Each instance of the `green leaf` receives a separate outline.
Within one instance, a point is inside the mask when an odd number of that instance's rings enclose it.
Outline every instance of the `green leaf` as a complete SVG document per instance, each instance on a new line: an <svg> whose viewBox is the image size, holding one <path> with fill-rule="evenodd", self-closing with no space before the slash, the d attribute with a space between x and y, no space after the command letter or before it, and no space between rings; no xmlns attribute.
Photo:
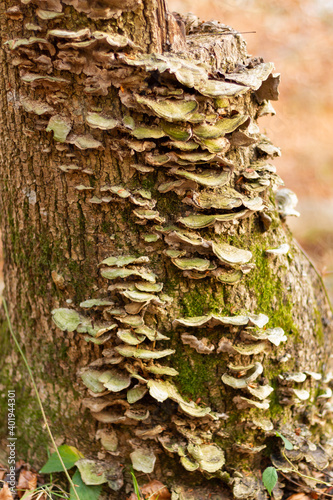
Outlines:
<svg viewBox="0 0 333 500"><path fill-rule="evenodd" d="M272 491L278 480L277 470L273 467L267 467L263 473L262 478L263 483L269 494L271 495Z"/></svg>
<svg viewBox="0 0 333 500"><path fill-rule="evenodd" d="M62 445L58 447L58 451L64 463L66 469L72 468L79 459L83 458L83 456L76 447L66 445ZM40 471L40 473L48 473L61 472L63 471L63 467L56 452L54 452L50 457L47 462Z"/></svg>
<svg viewBox="0 0 333 500"><path fill-rule="evenodd" d="M276 436L279 437L283 440L285 447L286 450L293 450L294 448L293 444L281 434L278 432L276 432Z"/></svg>
<svg viewBox="0 0 333 500"><path fill-rule="evenodd" d="M80 499L81 500L97 500L101 493L102 485L94 486L89 486L85 484L82 480L79 470L76 471L72 478L72 481L75 486L75 489ZM77 500L75 493L73 488L71 486L70 491L70 500Z"/></svg>

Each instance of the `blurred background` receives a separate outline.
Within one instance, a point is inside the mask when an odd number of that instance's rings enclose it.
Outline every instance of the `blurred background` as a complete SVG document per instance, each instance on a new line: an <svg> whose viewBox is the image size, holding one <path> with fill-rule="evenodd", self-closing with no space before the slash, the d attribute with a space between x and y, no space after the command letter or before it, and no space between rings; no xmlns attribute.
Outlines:
<svg viewBox="0 0 333 500"><path fill-rule="evenodd" d="M299 242L314 262L322 275L333 298L333 79L333 0L168 0L170 10L182 13L191 12L206 21L214 19L231 26L239 31L256 31L256 33L243 35L247 42L249 54L262 57L267 61L274 61L277 72L281 73L280 100L272 103L277 113L276 117L260 118L260 127L282 151L282 157L274 161L286 186L294 191L299 199L298 210L302 213L300 218L289 217L288 222Z"/></svg>
<svg viewBox="0 0 333 500"><path fill-rule="evenodd" d="M280 100L272 103L277 113L274 117L262 117L259 123L262 131L266 133L275 145L281 147L283 157L273 160L286 186L297 194L299 201L297 209L301 214L300 218L288 217L288 223L297 239L315 264L325 281L332 300L333 296L333 48L333 0L168 0L170 10L182 13L191 12L200 17L203 21L217 20L239 31L256 31L256 34L244 34L250 55L263 57L265 61L273 61L277 72L281 73Z"/></svg>

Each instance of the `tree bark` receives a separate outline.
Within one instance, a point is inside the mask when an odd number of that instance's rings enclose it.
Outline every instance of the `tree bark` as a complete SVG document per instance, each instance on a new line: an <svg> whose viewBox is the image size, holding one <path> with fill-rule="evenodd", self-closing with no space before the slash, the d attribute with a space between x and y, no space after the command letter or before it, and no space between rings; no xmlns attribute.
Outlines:
<svg viewBox="0 0 333 500"><path fill-rule="evenodd" d="M268 100L277 98L277 81L273 66L248 57L242 37L219 23L202 23L170 14L163 0L126 1L26 0L1 2L1 191L1 213L5 260L5 292L13 324L31 365L57 442L71 444L112 473L110 499L131 492L129 465L168 485L173 500L210 498L266 498L260 477L271 452L277 456L280 443L274 436L277 430L302 450L295 461L309 461L318 469L328 461L320 445L332 438L330 387L332 332L332 315L319 274L295 243L284 220L292 210L293 195L283 190L275 203L274 192L280 181L269 160L280 153L259 131L257 121L262 114L273 113ZM0 380L4 388L16 388L19 406L17 419L20 454L41 464L45 459L47 436L34 437L42 432L39 411L23 366L13 347L4 320L2 324L3 361ZM309 447L309 441L318 444L316 458ZM105 449L106 435L114 444Z"/></svg>

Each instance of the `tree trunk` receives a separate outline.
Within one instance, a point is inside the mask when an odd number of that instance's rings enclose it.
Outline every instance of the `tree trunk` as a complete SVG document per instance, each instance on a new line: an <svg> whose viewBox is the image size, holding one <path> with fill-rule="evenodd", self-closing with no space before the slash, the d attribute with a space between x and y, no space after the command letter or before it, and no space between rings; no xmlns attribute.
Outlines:
<svg viewBox="0 0 333 500"><path fill-rule="evenodd" d="M292 193L280 190L277 205L273 195L280 181L269 160L280 153L258 130L257 118L273 111L269 101L277 98L278 79L272 64L249 58L242 37L224 25L170 15L163 0L124 1L48 0L22 0L1 2L1 209L5 259L5 291L13 325L32 367L57 442L72 444L111 473L109 498L124 498L131 490L130 465L167 485L174 500L218 498L262 498L266 498L260 478L272 452L275 462L281 442L274 436L278 430L302 451L288 458L308 462L320 469L328 460L320 445L332 438L330 384L332 333L332 315L320 277L294 241L284 221L294 210ZM29 381L3 320L1 386L16 390L18 401L18 450L20 455L41 464L45 459L47 438Z"/></svg>

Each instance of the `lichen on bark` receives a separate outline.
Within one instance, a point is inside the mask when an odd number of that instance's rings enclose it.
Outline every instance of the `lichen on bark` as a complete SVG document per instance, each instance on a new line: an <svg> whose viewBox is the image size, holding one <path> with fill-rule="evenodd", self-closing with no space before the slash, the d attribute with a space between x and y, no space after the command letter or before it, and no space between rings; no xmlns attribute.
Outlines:
<svg viewBox="0 0 333 500"><path fill-rule="evenodd" d="M234 498L264 498L260 472L267 461L267 452L279 450L274 432L283 431L294 445L303 449L296 460L309 460L309 429L316 431L315 442L327 441L331 431L327 416L333 411L329 396L332 315L318 275L295 244L285 224L285 211L274 202L274 191L282 183L270 160L281 153L259 130L257 118L272 111L267 99L276 99L278 79L272 64L248 56L243 38L229 27L216 23L188 22L169 13L163 1L128 2L71 0L36 0L6 5L7 22L2 21L3 38L2 100L6 96L1 133L8 146L1 159L4 171L3 212L7 295L14 323L31 360L41 353L34 369L42 390L50 395L49 414L55 421L57 437L72 443L96 461L95 421L102 446L99 467L112 470L117 479L109 483L114 499L122 487L129 488L129 473L120 466L120 461L165 482L172 491L172 499L203 498L218 491L233 492ZM319 470L326 456L323 450L320 460L310 459ZM292 421L303 429L299 435L293 431ZM56 414L68 412L67 421Z"/></svg>

